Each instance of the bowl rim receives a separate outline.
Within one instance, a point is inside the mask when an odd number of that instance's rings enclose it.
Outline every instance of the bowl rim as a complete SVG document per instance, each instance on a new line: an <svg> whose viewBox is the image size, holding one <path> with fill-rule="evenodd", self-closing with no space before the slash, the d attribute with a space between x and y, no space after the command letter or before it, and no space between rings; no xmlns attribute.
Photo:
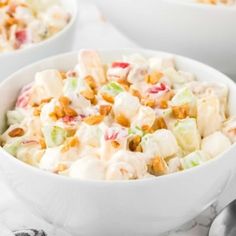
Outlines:
<svg viewBox="0 0 236 236"><path fill-rule="evenodd" d="M0 53L0 59L5 58L3 57L8 57L17 55L22 54L25 52L29 52L31 49L32 51L36 48L40 48L41 46L45 46L48 44L53 43L53 41L55 41L63 35L67 33L73 26L76 22L78 15L78 11L77 0L70 0L73 5L73 12L69 12L71 17L70 20L64 28L52 36L48 38L47 39L37 43L34 43L28 47L11 51L1 52ZM63 3L62 4L63 6Z"/></svg>
<svg viewBox="0 0 236 236"><path fill-rule="evenodd" d="M201 169L204 169L213 164L222 160L226 154L235 149L236 151L236 143L233 143L230 148L229 148L220 154L216 157L196 167L187 169L183 171L171 173L169 174L156 177L147 178L131 180L99 180L83 179L73 178L68 176L58 175L41 169L30 165L16 158L10 154L6 151L0 146L0 155L2 154L10 159L8 160L14 162L17 166L28 169L30 171L35 174L52 178L63 181L68 181L78 183L101 184L105 185L116 184L139 184L148 181L161 181L175 177L178 177L191 174ZM176 54L163 51L147 49L137 48L108 49L102 49L98 48L94 49L100 53L115 52L119 52L124 51L124 53L130 53L151 54L156 53L165 56L173 56L176 60L180 60L183 62L188 62L197 66L201 67L218 75L226 81L234 86L236 91L236 83L226 75L210 66L194 59ZM4 80L0 82L0 90L4 87L5 83L8 83L22 71L26 71L32 67L38 66L42 63L49 61L61 59L65 57L77 55L79 51L73 51L48 57L33 63L22 68L15 72L9 76Z"/></svg>
<svg viewBox="0 0 236 236"><path fill-rule="evenodd" d="M187 2L189 1L172 0L162 0L171 4L182 5L188 7L192 7L205 10L210 10L214 9L214 11L226 11L235 12L236 10L236 3L235 6L219 5L203 4L197 2L191 1Z"/></svg>

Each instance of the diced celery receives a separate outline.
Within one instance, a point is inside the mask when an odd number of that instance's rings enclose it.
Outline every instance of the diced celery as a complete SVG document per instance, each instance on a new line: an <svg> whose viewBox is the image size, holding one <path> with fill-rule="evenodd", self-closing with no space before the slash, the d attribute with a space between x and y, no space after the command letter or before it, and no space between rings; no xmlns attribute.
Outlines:
<svg viewBox="0 0 236 236"><path fill-rule="evenodd" d="M51 126L47 125L49 126L44 126L42 130L45 138L45 140L47 147L53 147L61 145L65 140L67 135L67 133L63 128L56 126Z"/></svg>
<svg viewBox="0 0 236 236"><path fill-rule="evenodd" d="M5 150L9 153L14 156L16 156L18 148L20 147L20 142L21 141L18 140L14 141L10 143L8 143L3 146L4 150Z"/></svg>
<svg viewBox="0 0 236 236"><path fill-rule="evenodd" d="M71 91L71 92L76 90L78 86L78 78L70 77L72 78L68 78L65 82L64 88L63 91L65 93Z"/></svg>
<svg viewBox="0 0 236 236"><path fill-rule="evenodd" d="M201 151L196 151L191 153L186 156L181 160L182 166L184 169L188 169L202 164L208 160L205 154Z"/></svg>
<svg viewBox="0 0 236 236"><path fill-rule="evenodd" d="M192 118L185 118L187 119L180 120L176 122L173 128L173 132L175 136L180 147L183 149L184 153L186 153L187 154L196 150L199 149L200 145L200 139L201 141L200 135L197 128L196 119Z"/></svg>
<svg viewBox="0 0 236 236"><path fill-rule="evenodd" d="M145 133L143 130L142 131L140 127L136 126L134 127L132 127L128 129L128 135L137 135L142 137L146 134Z"/></svg>
<svg viewBox="0 0 236 236"><path fill-rule="evenodd" d="M112 82L109 83L105 85L101 88L101 92L105 92L111 94L109 95L115 96L124 91L124 89L117 83L112 81Z"/></svg>
<svg viewBox="0 0 236 236"><path fill-rule="evenodd" d="M190 89L185 87L181 89L180 89L172 99L171 101L172 105L177 106L183 105L186 104L192 104L196 103L196 99L194 95Z"/></svg>

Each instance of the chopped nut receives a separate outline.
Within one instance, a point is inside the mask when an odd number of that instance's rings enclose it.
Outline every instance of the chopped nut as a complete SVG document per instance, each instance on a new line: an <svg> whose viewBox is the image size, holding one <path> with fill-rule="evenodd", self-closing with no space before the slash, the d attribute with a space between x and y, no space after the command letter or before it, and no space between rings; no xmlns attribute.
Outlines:
<svg viewBox="0 0 236 236"><path fill-rule="evenodd" d="M68 169L68 166L65 164L60 163L60 165L59 163L54 171L55 173L59 173L64 171Z"/></svg>
<svg viewBox="0 0 236 236"><path fill-rule="evenodd" d="M159 108L164 109L168 108L168 101L169 101L173 98L174 94L175 93L171 90L172 91L169 91L162 96L157 102L157 104L156 104Z"/></svg>
<svg viewBox="0 0 236 236"><path fill-rule="evenodd" d="M40 145L42 149L46 149L46 144L44 139L40 139L39 142Z"/></svg>
<svg viewBox="0 0 236 236"><path fill-rule="evenodd" d="M9 0L3 0L1 1L0 2L0 7L4 7L8 5L9 4Z"/></svg>
<svg viewBox="0 0 236 236"><path fill-rule="evenodd" d="M75 117L78 115L76 111L72 108L68 107L64 107L64 111L66 116Z"/></svg>
<svg viewBox="0 0 236 236"><path fill-rule="evenodd" d="M34 107L33 115L36 116L40 116L41 112L41 109L37 107L35 109Z"/></svg>
<svg viewBox="0 0 236 236"><path fill-rule="evenodd" d="M120 147L120 143L114 140L112 142L111 140L111 145L115 148L116 148Z"/></svg>
<svg viewBox="0 0 236 236"><path fill-rule="evenodd" d="M62 153L66 152L71 148L78 147L79 145L79 141L76 137L72 137L72 138L67 139L61 150Z"/></svg>
<svg viewBox="0 0 236 236"><path fill-rule="evenodd" d="M208 4L216 5L217 4L217 0L198 0L199 3ZM221 2L225 4L227 3L227 0L222 0Z"/></svg>
<svg viewBox="0 0 236 236"><path fill-rule="evenodd" d="M61 153L64 153L70 150L70 146L67 144L65 144L61 149Z"/></svg>
<svg viewBox="0 0 236 236"><path fill-rule="evenodd" d="M46 102L42 102L43 100L40 102L40 104L34 102L34 104L33 102L31 106L36 109L37 109L41 112L42 107L44 106Z"/></svg>
<svg viewBox="0 0 236 236"><path fill-rule="evenodd" d="M11 137L19 137L23 136L25 132L24 131L22 128L16 128L12 130L7 134Z"/></svg>
<svg viewBox="0 0 236 236"><path fill-rule="evenodd" d="M74 136L76 132L76 129L71 128L67 128L69 129L66 129L67 133L67 136L70 137Z"/></svg>
<svg viewBox="0 0 236 236"><path fill-rule="evenodd" d="M175 94L173 90L172 90L168 91L168 92L164 94L164 99L168 100L169 101L173 98Z"/></svg>
<svg viewBox="0 0 236 236"><path fill-rule="evenodd" d="M125 127L130 127L130 122L126 117L121 114L119 116L118 114L115 118L117 123Z"/></svg>
<svg viewBox="0 0 236 236"><path fill-rule="evenodd" d="M164 100L161 100L157 102L157 106L162 109L164 109L168 108L168 101Z"/></svg>
<svg viewBox="0 0 236 236"><path fill-rule="evenodd" d="M154 84L153 85L159 82L162 77L163 77L163 73L159 71L154 71L156 72L153 72L145 77L145 82L150 84Z"/></svg>
<svg viewBox="0 0 236 236"><path fill-rule="evenodd" d="M62 107L66 107L70 105L71 103L70 99L69 98L65 96L61 96L59 99L59 102Z"/></svg>
<svg viewBox="0 0 236 236"><path fill-rule="evenodd" d="M100 105L99 109L99 113L104 116L110 115L108 114L111 112L112 106L110 105Z"/></svg>
<svg viewBox="0 0 236 236"><path fill-rule="evenodd" d="M142 96L138 90L132 88L131 87L129 92L132 94L130 95L132 95L139 98L140 101L142 97Z"/></svg>
<svg viewBox="0 0 236 236"><path fill-rule="evenodd" d="M163 117L160 117L156 118L154 123L151 129L152 129L153 133L154 132L159 129L167 129L167 126L165 121Z"/></svg>
<svg viewBox="0 0 236 236"><path fill-rule="evenodd" d="M135 151L138 152L143 152L143 150L141 144L140 144L137 146Z"/></svg>
<svg viewBox="0 0 236 236"><path fill-rule="evenodd" d="M49 103L52 99L52 97L48 98L46 98L41 100L40 103L41 104L45 103Z"/></svg>
<svg viewBox="0 0 236 236"><path fill-rule="evenodd" d="M63 78L63 80L67 78L67 73L64 71L59 71L61 78L62 80Z"/></svg>
<svg viewBox="0 0 236 236"><path fill-rule="evenodd" d="M94 91L90 89L86 89L88 90L81 91L81 93L80 94L84 97L89 100L93 100L95 96Z"/></svg>
<svg viewBox="0 0 236 236"><path fill-rule="evenodd" d="M175 118L178 119L185 119L188 115L189 117L189 108L188 104L184 104L186 105L177 106L173 106L172 108L172 112Z"/></svg>
<svg viewBox="0 0 236 236"><path fill-rule="evenodd" d="M114 98L110 95L107 93L101 93L102 98L106 101L110 103L114 103Z"/></svg>
<svg viewBox="0 0 236 236"><path fill-rule="evenodd" d="M75 147L79 145L79 140L75 137L71 139L69 143L70 147Z"/></svg>
<svg viewBox="0 0 236 236"><path fill-rule="evenodd" d="M84 79L87 85L93 90L95 90L97 87L97 85L95 80L92 76L88 75L90 76L86 76Z"/></svg>
<svg viewBox="0 0 236 236"><path fill-rule="evenodd" d="M56 106L55 105L54 112L58 119L61 118L63 118L65 115L64 109L62 107Z"/></svg>
<svg viewBox="0 0 236 236"><path fill-rule="evenodd" d="M157 157L153 159L152 159L148 165L148 172L152 174L157 176L161 175L166 174L167 170L167 165L165 161L161 157Z"/></svg>
<svg viewBox="0 0 236 236"><path fill-rule="evenodd" d="M49 116L53 121L57 121L58 119L57 114L56 116L55 112L53 112L49 114Z"/></svg>
<svg viewBox="0 0 236 236"><path fill-rule="evenodd" d="M141 128L143 131L149 133L147 132L151 132L152 127L151 127L148 125L143 125Z"/></svg>
<svg viewBox="0 0 236 236"><path fill-rule="evenodd" d="M18 23L17 19L13 18L14 17L9 17L5 22L6 27L11 27L13 25Z"/></svg>
<svg viewBox="0 0 236 236"><path fill-rule="evenodd" d="M100 115L94 115L86 117L83 121L89 125L94 125L98 124L102 122L104 118L104 116Z"/></svg>
<svg viewBox="0 0 236 236"><path fill-rule="evenodd" d="M95 98L90 101L92 105L96 105L98 102L97 98L95 97L93 97Z"/></svg>
<svg viewBox="0 0 236 236"><path fill-rule="evenodd" d="M130 86L131 84L126 80L122 80L124 79L116 81L127 91L129 91Z"/></svg>
<svg viewBox="0 0 236 236"><path fill-rule="evenodd" d="M129 147L130 151L134 151L133 152L137 151L137 149L141 141L141 137L137 135L133 137L131 137L131 139L129 141Z"/></svg>
<svg viewBox="0 0 236 236"><path fill-rule="evenodd" d="M33 107L38 107L40 105L38 103L34 102L30 105Z"/></svg>
<svg viewBox="0 0 236 236"><path fill-rule="evenodd" d="M153 99L142 99L141 103L146 106L148 106L152 108L155 108L156 104L155 100Z"/></svg>
<svg viewBox="0 0 236 236"><path fill-rule="evenodd" d="M122 87L127 91L129 91L129 86L126 84L122 84Z"/></svg>

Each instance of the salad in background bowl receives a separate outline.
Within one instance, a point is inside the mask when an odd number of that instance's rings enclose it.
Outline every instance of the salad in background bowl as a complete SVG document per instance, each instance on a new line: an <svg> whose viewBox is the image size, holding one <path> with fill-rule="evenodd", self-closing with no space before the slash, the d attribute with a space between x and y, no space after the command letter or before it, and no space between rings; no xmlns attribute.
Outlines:
<svg viewBox="0 0 236 236"><path fill-rule="evenodd" d="M198 0L199 3L209 4L216 5L221 5L234 6L236 4L235 0Z"/></svg>
<svg viewBox="0 0 236 236"><path fill-rule="evenodd" d="M0 4L0 61L1 67L0 76L0 80L4 80L5 76L11 73L25 65L43 57L70 50L73 42L73 34L77 12L77 5L76 1L53 0L47 1L41 0L37 1L33 0L3 0Z"/></svg>
<svg viewBox="0 0 236 236"><path fill-rule="evenodd" d="M47 39L53 36L64 28L69 23L70 19L70 13L59 4L59 1L35 1L11 0L9 1L1 2L0 14L1 18L0 29L1 29L0 40L0 52L2 53L21 49L29 47L33 44L38 43Z"/></svg>
<svg viewBox="0 0 236 236"><path fill-rule="evenodd" d="M180 1L187 2L193 2L205 4L208 4L218 6L216 5L220 6L218 5L227 6L235 6L236 2L235 0L182 0Z"/></svg>
<svg viewBox="0 0 236 236"><path fill-rule="evenodd" d="M83 232L83 235L119 235L123 234L134 235L156 235L174 228L192 219L217 200L218 196L222 193L233 175L236 165L235 152L236 148L235 144L227 145L235 141L235 122L229 120L224 125L223 133L217 133L213 135L212 139L205 148L212 151L210 155L215 156L222 145L227 148L220 154L201 165L171 174L156 177L125 180L106 181L91 177L97 176L98 164L93 162L80 162L75 165L72 172L79 174L73 178L40 170L27 164L15 157L4 149L0 147L0 169L4 175L4 179L17 197L23 200L31 209L48 221L73 233ZM163 68L163 58L175 57L175 70L188 72L184 78L193 78L188 73L192 73L200 84L223 84L223 86L203 87L199 91L197 86L189 87L198 93L215 90L212 94L222 98L214 117L209 119L209 126L201 131L201 135L208 137L214 132L218 118L224 114L223 104L226 104L224 98L228 97L226 114L232 117L236 115L236 84L224 75L208 66L187 58L166 53L139 49L133 50L97 50L104 64L109 64L113 62L122 62L123 55L130 59L132 54L138 53L145 58L158 58L152 66ZM0 121L2 134L7 127L5 114L14 107L20 90L25 87L23 92L29 91L32 86L23 87L33 82L36 72L45 71L38 74L36 81L39 86L37 90L38 94L44 95L43 91L48 91L52 80L60 81L59 86L68 80L67 76L74 76L73 73L62 73L73 69L78 62L78 53L69 53L44 60L22 69L0 84L0 92L2 96L0 103ZM85 60L84 64L80 64L80 77L90 75L96 78L103 74L103 69L95 69L99 60ZM72 82L66 91L72 103L67 103L62 112L50 114L59 124L58 115L64 117L64 112L70 108L74 108L72 99L81 97L68 92L75 87L76 83ZM46 142L46 145L60 145L62 138L56 135L60 129L56 129ZM156 139L146 147L151 151L169 151L171 146L169 140L163 149L153 148L158 143ZM128 113L134 110L135 106L127 98L124 106L117 107ZM120 63L118 68L109 68L114 78L117 72L122 72L125 67ZM43 82L42 74L54 69L47 84ZM174 72L174 77L178 82L176 88L183 85L180 72ZM83 138L79 138L81 143L89 141L87 133L82 130L80 135L86 134ZM22 117L12 113L12 122L19 122ZM54 155L52 159L44 157L53 164L61 155ZM123 155L116 159L126 166L124 161L127 156ZM195 166L197 156L202 160L199 155L195 155L189 167ZM115 86L110 86L107 91L121 91ZM49 120L47 109L44 124L47 125ZM186 132L192 131L192 118ZM35 148L27 151L25 157L35 151ZM184 125L176 134L183 134L182 129L186 130ZM96 145L99 139L92 139L92 145ZM24 104L25 99L18 99L18 104ZM224 137L224 141L218 145L219 137ZM177 107L182 100L180 96L176 101ZM211 112L207 112L204 117L210 117ZM192 140L194 131L187 140ZM18 130L18 134L21 138L22 130ZM89 65L88 71L82 65ZM205 102L214 104L212 99ZM38 108L38 101L37 100L34 108ZM45 131L50 133L51 129L47 128ZM187 148L194 147L194 145L187 145ZM228 90L228 96L226 96L225 90ZM87 168L79 169L82 165ZM90 174L90 176L85 176L81 174ZM105 137L114 137L112 134ZM77 141L71 143L78 145ZM31 129L36 134L37 130ZM127 171L121 171L122 175ZM189 102L191 97L187 96ZM69 109L71 115L73 110ZM72 120L66 118L67 122ZM49 123L54 125L55 121ZM36 125L38 129L40 125Z"/></svg>

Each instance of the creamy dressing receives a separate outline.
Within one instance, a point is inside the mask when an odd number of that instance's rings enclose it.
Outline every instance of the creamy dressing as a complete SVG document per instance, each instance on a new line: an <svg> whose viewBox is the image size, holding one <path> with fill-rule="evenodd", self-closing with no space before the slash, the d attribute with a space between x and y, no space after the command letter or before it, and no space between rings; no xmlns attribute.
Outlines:
<svg viewBox="0 0 236 236"><path fill-rule="evenodd" d="M36 73L33 83L27 85L21 90L14 108L7 112L8 129L1 135L1 141L3 148L18 159L43 170L58 174L81 179L114 180L132 180L153 177L180 171L200 165L217 156L229 148L236 140L236 126L235 117L230 117L228 113L228 90L227 86L218 82L199 82L191 72L179 71L172 57L164 58L160 57L146 58L140 55L127 55L122 58L105 65L97 52L90 50L84 50L79 53L78 64L69 71L47 70Z"/></svg>

